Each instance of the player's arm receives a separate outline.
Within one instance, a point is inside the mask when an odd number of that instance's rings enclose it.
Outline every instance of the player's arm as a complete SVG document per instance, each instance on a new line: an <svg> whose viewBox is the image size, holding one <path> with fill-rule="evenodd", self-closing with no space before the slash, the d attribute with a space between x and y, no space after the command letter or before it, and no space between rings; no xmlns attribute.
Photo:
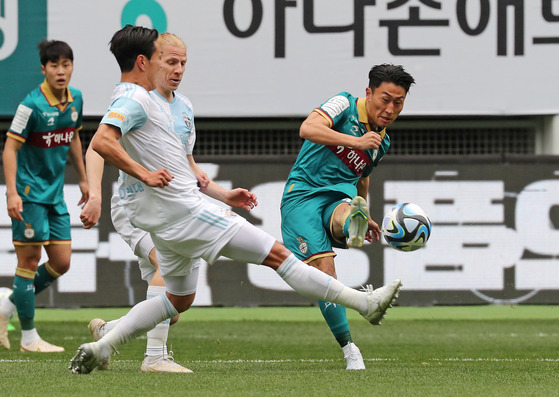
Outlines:
<svg viewBox="0 0 559 397"><path fill-rule="evenodd" d="M87 179L85 171L82 149L81 140L78 131L76 130L70 144L69 153L70 158L78 176L79 183L78 181L79 186L82 196L77 206L87 202L89 198L89 191Z"/></svg>
<svg viewBox="0 0 559 397"><path fill-rule="evenodd" d="M380 232L381 234L380 228L376 222L369 216L368 223L368 231L366 234L365 239L370 242L372 242L374 238L377 242L380 238ZM363 198L367 199L369 188L370 181L370 177L369 176L363 177L358 180L357 185L357 194Z"/></svg>
<svg viewBox="0 0 559 397"><path fill-rule="evenodd" d="M89 199L81 211L80 218L85 229L90 229L98 222L101 215L102 195L102 180L105 160L100 155L94 151L90 145L86 152L86 173L89 190Z"/></svg>
<svg viewBox="0 0 559 397"><path fill-rule="evenodd" d="M305 139L318 144L332 146L339 146L352 147L363 150L376 149L380 146L382 139L378 133L371 131L360 137L340 133L332 129L332 121L321 113L317 111L313 111L303 122L300 128L300 134L301 138Z"/></svg>
<svg viewBox="0 0 559 397"><path fill-rule="evenodd" d="M198 182L199 187L202 192L206 189L210 181L210 180L206 173L198 166L194 159L192 155L187 155L188 160L190 167L196 178Z"/></svg>
<svg viewBox="0 0 559 397"><path fill-rule="evenodd" d="M153 172L149 171L131 158L118 141L121 136L120 128L107 124L101 124L93 138L90 144L93 150L97 152L106 161L114 165L129 175L134 177L149 186L162 188L169 185L169 183L173 178L169 172L165 169L161 169Z"/></svg>
<svg viewBox="0 0 559 397"><path fill-rule="evenodd" d="M5 143L3 154L3 163L7 194L7 203L8 215L12 218L20 221L24 221L21 215L23 208L22 200L17 191L16 185L17 171L17 153L23 144L22 142L8 136Z"/></svg>
<svg viewBox="0 0 559 397"><path fill-rule="evenodd" d="M249 211L257 205L257 200L256 195L246 189L240 188L229 190L226 189L208 178L206 174L196 163L192 155L187 155L189 164L193 172L196 176L201 192L232 207L241 208Z"/></svg>

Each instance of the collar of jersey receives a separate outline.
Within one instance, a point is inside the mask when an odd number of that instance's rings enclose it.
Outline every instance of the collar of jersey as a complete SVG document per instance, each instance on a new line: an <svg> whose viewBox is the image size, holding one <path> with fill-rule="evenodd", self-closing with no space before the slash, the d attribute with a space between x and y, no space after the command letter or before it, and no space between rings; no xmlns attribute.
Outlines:
<svg viewBox="0 0 559 397"><path fill-rule="evenodd" d="M50 87L45 79L43 83L42 83L40 87L42 92L50 106L56 106L59 110L64 111L70 103L74 101L73 97L68 87L66 88L67 92L67 101L65 104L61 104L51 91Z"/></svg>
<svg viewBox="0 0 559 397"><path fill-rule="evenodd" d="M368 119L367 113L365 105L366 103L366 98L358 98L356 102L358 113L359 118L359 122L363 123L368 131L371 131L370 125ZM385 127L378 133L380 134L382 138L384 138L386 131Z"/></svg>

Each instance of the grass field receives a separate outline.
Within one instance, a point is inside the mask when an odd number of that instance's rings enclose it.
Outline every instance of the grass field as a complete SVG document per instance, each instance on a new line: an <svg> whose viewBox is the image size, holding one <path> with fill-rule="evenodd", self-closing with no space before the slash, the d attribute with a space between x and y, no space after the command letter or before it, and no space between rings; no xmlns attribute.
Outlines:
<svg viewBox="0 0 559 397"><path fill-rule="evenodd" d="M120 354L113 357L109 370L88 375L72 375L66 368L78 345L91 339L86 325L92 317L115 318L125 313L127 309L38 310L36 320L38 330L45 339L66 348L66 353L44 355L19 352L19 322L13 321L16 331L10 331L11 351L0 348L0 396L41 395L68 396L111 395L134 396L184 395L189 396L460 396L559 396L559 306L480 306L476 307L393 308L381 327L370 326L355 312L348 313L353 336L364 355L367 371L346 371L344 359L317 308L193 308L172 328L169 343L178 362L193 370L195 374L142 374L139 369L145 346L145 338L135 340L120 349Z"/></svg>

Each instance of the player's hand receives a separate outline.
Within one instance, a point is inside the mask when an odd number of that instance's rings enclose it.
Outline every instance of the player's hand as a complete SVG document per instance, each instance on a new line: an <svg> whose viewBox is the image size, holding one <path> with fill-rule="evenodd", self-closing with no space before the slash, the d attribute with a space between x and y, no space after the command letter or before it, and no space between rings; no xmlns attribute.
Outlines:
<svg viewBox="0 0 559 397"><path fill-rule="evenodd" d="M201 192L204 193L209 185L210 181L210 179L205 172L201 171L195 175L198 183L198 187L199 187Z"/></svg>
<svg viewBox="0 0 559 397"><path fill-rule="evenodd" d="M153 187L158 187L163 188L169 185L170 181L174 178L169 171L163 168L153 172L150 172L144 182L147 185Z"/></svg>
<svg viewBox="0 0 559 397"><path fill-rule="evenodd" d="M365 236L366 241L371 242L374 240L379 241L380 239L381 232L380 228L376 222L374 221L369 217L368 222L368 230Z"/></svg>
<svg viewBox="0 0 559 397"><path fill-rule="evenodd" d="M80 220L82 221L84 229L89 229L96 225L101 215L101 200L95 197L89 199L84 206L81 212L80 216Z"/></svg>
<svg viewBox="0 0 559 397"><path fill-rule="evenodd" d="M257 198L255 194L245 189L241 188L230 190L226 203L227 204L233 207L242 208L249 211L258 205Z"/></svg>
<svg viewBox="0 0 559 397"><path fill-rule="evenodd" d="M17 193L7 196L7 203L8 215L12 218L19 221L24 221L21 214L23 211L23 205L21 197Z"/></svg>
<svg viewBox="0 0 559 397"><path fill-rule="evenodd" d="M376 149L380 147L382 140L381 135L373 131L369 131L358 139L358 144L353 147L363 150Z"/></svg>

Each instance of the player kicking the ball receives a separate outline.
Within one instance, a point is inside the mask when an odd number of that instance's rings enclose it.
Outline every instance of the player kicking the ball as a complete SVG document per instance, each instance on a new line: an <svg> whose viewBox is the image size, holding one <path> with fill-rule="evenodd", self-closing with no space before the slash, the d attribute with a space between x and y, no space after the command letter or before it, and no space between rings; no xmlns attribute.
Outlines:
<svg viewBox="0 0 559 397"><path fill-rule="evenodd" d="M329 99L313 111L301 125L300 135L305 141L287 180L281 204L283 242L300 260L336 278L333 248L361 247L364 241L379 240L380 232L378 224L371 219L366 200L369 188L369 176L390 146L390 140L385 129L395 121L403 108L405 97L414 80L400 65L375 65L370 71L368 85L365 98L356 98L345 91ZM349 370L365 369L364 361L358 347L353 343L347 319L345 307L320 299L319 307L334 336L342 348Z"/></svg>
<svg viewBox="0 0 559 397"><path fill-rule="evenodd" d="M374 291L369 285L363 292L349 288L334 278L300 261L287 249L268 234L257 228L241 217L208 201L199 191L197 179L187 160L187 141L175 131L172 115L150 91L155 85L155 78L161 62L161 50L157 41L157 30L127 25L112 37L111 49L121 68L121 83L115 88L114 100L102 121L91 143L93 150L122 171L120 182L121 202L132 224L150 233L156 247L160 271L165 281L166 294L138 303L125 315L113 329L96 342L82 344L70 362L69 370L77 374L89 373L108 358L119 346L144 333L162 321L189 309L195 297L199 268L196 264L199 257L211 264L221 255L242 263L263 264L273 269L297 292L307 297L338 303L357 311L368 321L375 324L380 321L398 294L401 284L398 279ZM244 189L228 191L228 201L250 208L257 204L255 196ZM208 189L216 188L217 196L226 190L210 183Z"/></svg>

